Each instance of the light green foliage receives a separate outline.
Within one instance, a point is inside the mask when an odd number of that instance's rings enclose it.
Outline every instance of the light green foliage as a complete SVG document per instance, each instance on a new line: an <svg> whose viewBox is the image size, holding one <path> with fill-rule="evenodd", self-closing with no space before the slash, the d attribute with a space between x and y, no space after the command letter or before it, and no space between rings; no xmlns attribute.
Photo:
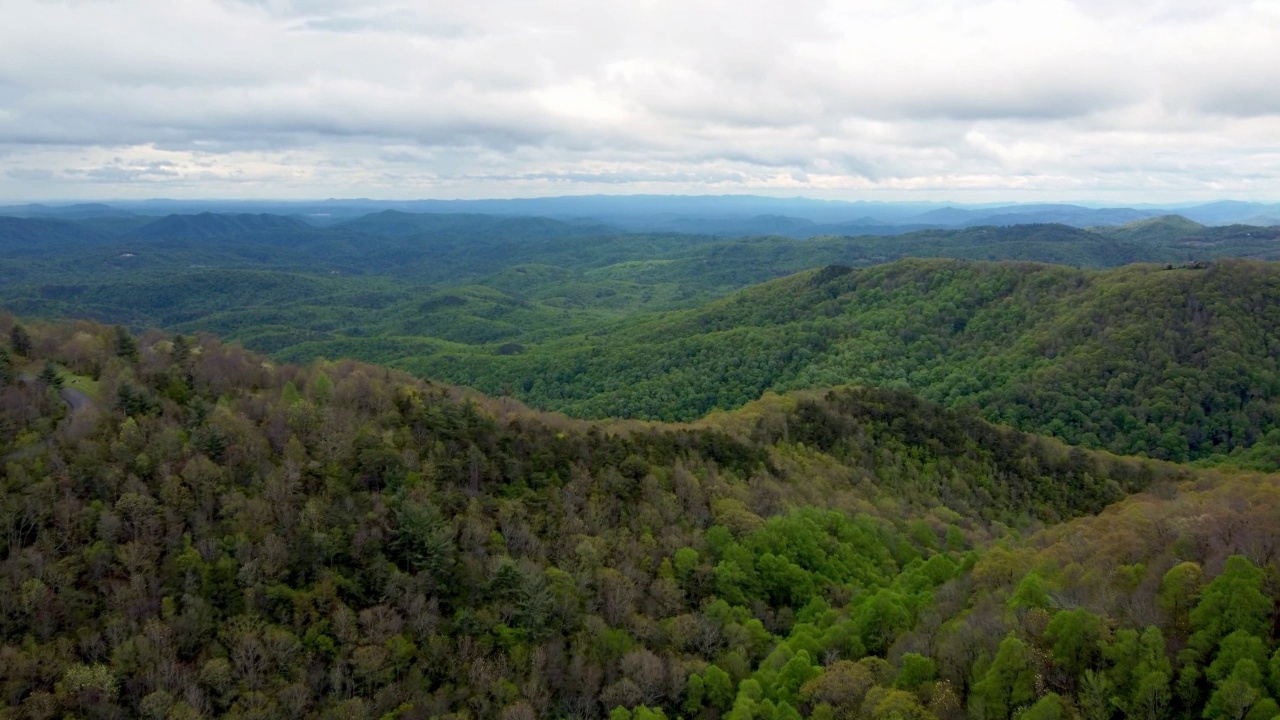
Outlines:
<svg viewBox="0 0 1280 720"><path fill-rule="evenodd" d="M1078 704L1082 720L1109 720L1114 713L1115 707L1112 701L1113 689L1109 680L1105 673L1092 669L1088 669L1082 674L1078 694Z"/></svg>
<svg viewBox="0 0 1280 720"><path fill-rule="evenodd" d="M1228 559L1224 571L1204 588L1199 601L1190 614L1190 621L1193 632L1190 642L1192 648L1203 655L1208 654L1226 636L1238 630L1257 637L1266 634L1273 603L1262 591L1263 573L1244 556L1236 555Z"/></svg>
<svg viewBox="0 0 1280 720"><path fill-rule="evenodd" d="M905 653L901 660L901 666L895 681L895 687L905 690L916 690L926 683L933 681L936 676L936 664L933 659L916 653Z"/></svg>
<svg viewBox="0 0 1280 720"><path fill-rule="evenodd" d="M1026 575L1017 587L1009 601L1009 606L1014 609L1043 609L1049 606L1048 588L1043 578L1037 573L1033 572Z"/></svg>
<svg viewBox="0 0 1280 720"><path fill-rule="evenodd" d="M855 627L866 651L873 654L882 654L896 635L909 627L913 619L903 597L889 590L881 590L859 606L854 616Z"/></svg>
<svg viewBox="0 0 1280 720"><path fill-rule="evenodd" d="M1237 663L1229 675L1216 684L1202 716L1210 720L1243 720L1249 712L1264 696L1262 672L1252 660L1243 660Z"/></svg>
<svg viewBox="0 0 1280 720"><path fill-rule="evenodd" d="M772 685L770 695L783 702L795 702L799 697L800 690L804 684L821 673L821 669L815 666L815 661L806 651L802 650L790 659L777 675Z"/></svg>
<svg viewBox="0 0 1280 720"><path fill-rule="evenodd" d="M1061 697L1055 693L1048 693L1042 697L1029 707L1015 714L1016 720L1063 720L1066 716L1066 709Z"/></svg>
<svg viewBox="0 0 1280 720"><path fill-rule="evenodd" d="M1251 661L1258 670L1268 667L1265 645L1261 639L1240 630L1225 637L1220 644L1212 662L1207 669L1206 675L1211 682L1220 682L1231 674L1239 662L1246 660Z"/></svg>
<svg viewBox="0 0 1280 720"><path fill-rule="evenodd" d="M971 705L982 720L1007 720L1018 710L1034 701L1034 670L1031 665L1026 644L1013 635L1002 640L995 658L980 680L974 685L971 698Z"/></svg>
<svg viewBox="0 0 1280 720"><path fill-rule="evenodd" d="M1139 679L1131 697L1127 701L1127 705L1129 716L1149 720L1159 720L1164 717L1170 703L1171 697L1169 673L1157 670L1146 673Z"/></svg>
<svg viewBox="0 0 1280 720"><path fill-rule="evenodd" d="M1269 663L1269 675L1270 685L1273 695L1280 696L1280 647L1271 656Z"/></svg>
<svg viewBox="0 0 1280 720"><path fill-rule="evenodd" d="M1083 608L1061 611L1055 614L1046 629L1046 638L1051 644L1051 650L1055 663L1073 679L1095 666L1099 655L1103 629L1101 619Z"/></svg>
<svg viewBox="0 0 1280 720"><path fill-rule="evenodd" d="M673 568L677 577L685 580L699 563L699 555L697 551L688 547L677 550L674 556Z"/></svg>
<svg viewBox="0 0 1280 720"><path fill-rule="evenodd" d="M1175 625L1182 627L1189 623L1189 614L1198 601L1203 581L1203 573L1201 567L1193 562L1182 562L1167 571L1163 578L1157 600L1162 610L1169 614Z"/></svg>
<svg viewBox="0 0 1280 720"><path fill-rule="evenodd" d="M1165 640L1158 627L1150 626L1140 633L1132 629L1124 629L1117 632L1113 641L1104 647L1104 654L1112 665L1109 675L1113 691L1112 703L1126 713L1132 715L1139 712L1148 699L1146 693L1153 691L1157 684L1167 685L1172 672L1171 664L1166 654Z"/></svg>

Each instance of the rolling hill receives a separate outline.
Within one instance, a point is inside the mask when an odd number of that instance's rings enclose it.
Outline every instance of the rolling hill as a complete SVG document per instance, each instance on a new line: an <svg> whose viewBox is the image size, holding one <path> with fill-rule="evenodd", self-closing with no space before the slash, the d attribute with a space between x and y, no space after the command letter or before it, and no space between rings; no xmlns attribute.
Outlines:
<svg viewBox="0 0 1280 720"><path fill-rule="evenodd" d="M861 270L835 265L758 286L696 309L645 318L583 338L568 338L532 348L517 356L443 354L398 363L417 372L493 391L507 390L536 405L590 417L693 418L715 409L737 407L768 390L858 384L905 388L949 405L977 405L990 419L1061 437L1071 443L1182 460L1226 454L1253 445L1280 422L1280 267L1260 262L1226 261L1193 268L1139 265L1100 272L1032 264L910 260Z"/></svg>
<svg viewBox="0 0 1280 720"><path fill-rule="evenodd" d="M30 716L334 715L348 717L815 718L1066 718L1073 708L1148 709L1218 719L1223 706L1248 718L1274 715L1276 689L1261 669L1277 662L1272 597L1280 490L1276 477L1230 476L1072 448L890 390L844 389L772 397L687 425L579 422L351 361L282 367L215 339L129 334L84 321L15 328L11 316L0 317L0 483L0 712ZM91 402L72 410L54 391L56 383L93 384ZM806 275L815 289L851 274Z"/></svg>

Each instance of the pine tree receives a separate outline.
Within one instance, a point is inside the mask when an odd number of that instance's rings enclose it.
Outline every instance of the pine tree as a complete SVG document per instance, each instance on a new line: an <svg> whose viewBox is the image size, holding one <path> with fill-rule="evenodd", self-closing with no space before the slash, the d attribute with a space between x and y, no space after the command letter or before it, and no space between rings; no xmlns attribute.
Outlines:
<svg viewBox="0 0 1280 720"><path fill-rule="evenodd" d="M8 351L0 347L0 387L13 383L14 378L14 371L12 359Z"/></svg>
<svg viewBox="0 0 1280 720"><path fill-rule="evenodd" d="M15 324L11 329L10 334L10 342L13 352L18 355L25 357L29 357L32 351L32 341L30 335L23 326L19 324Z"/></svg>
<svg viewBox="0 0 1280 720"><path fill-rule="evenodd" d="M46 362L37 378L42 385L56 389L61 389L63 386L63 381L59 373L57 368L51 360Z"/></svg>
<svg viewBox="0 0 1280 720"><path fill-rule="evenodd" d="M131 361L137 361L139 356L139 351L135 340L125 327L121 326L115 326L115 351L116 355Z"/></svg>

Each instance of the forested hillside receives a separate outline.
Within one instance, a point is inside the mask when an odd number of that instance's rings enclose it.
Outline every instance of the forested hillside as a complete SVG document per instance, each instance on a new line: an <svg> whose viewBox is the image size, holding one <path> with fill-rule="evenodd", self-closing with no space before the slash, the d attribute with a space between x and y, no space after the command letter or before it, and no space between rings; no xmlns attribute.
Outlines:
<svg viewBox="0 0 1280 720"><path fill-rule="evenodd" d="M534 348L518 356L470 355L442 356L406 364L417 371L493 391L508 390L538 405L594 417L622 416L689 420L715 408L735 408L769 390L861 384L909 389L950 406L977 406L990 418L1028 430L1056 435L1071 443L1179 460L1227 454L1256 444L1280 420L1280 266L1239 260L1184 267L1144 265L1098 272L1043 265L912 260L862 270L833 266L765 284L695 310L673 313L584 338L571 338Z"/></svg>
<svg viewBox="0 0 1280 720"><path fill-rule="evenodd" d="M1142 709L1148 716L1267 717L1275 714L1273 611L1277 498L1275 478L1219 479L1172 466L1073 449L891 391L845 390L770 398L691 425L596 424L537 413L352 361L280 367L210 337L137 336L88 322L21 326L4 316L0 388L0 559L0 708L13 717L229 716L452 717L920 718L1109 717ZM1143 489L1093 522L1086 517L1018 539L1046 524L1088 515Z"/></svg>
<svg viewBox="0 0 1280 720"><path fill-rule="evenodd" d="M1263 469L1280 467L1276 407L1274 275L1269 265L1203 259L1221 256L1275 257L1279 229L1243 226L1208 227L1174 216L1088 231L1052 223L924 231L889 237L751 238L625 233L596 223L477 215L434 215L388 211L317 226L298 218L270 214L174 215L162 218L0 219L0 305L27 317L77 317L180 332L210 331L282 360L356 357L581 416L686 419L748 403L765 391L864 383L906 389L950 406L976 406L991 419L1091 447L1168 459L1231 463ZM905 256L942 256L972 260L1034 260L1095 269L1158 259L1158 265L1098 272L1022 264L985 266L898 260ZM813 284L804 276L742 291L743 287L816 266L829 267ZM846 275L840 269L890 263Z"/></svg>

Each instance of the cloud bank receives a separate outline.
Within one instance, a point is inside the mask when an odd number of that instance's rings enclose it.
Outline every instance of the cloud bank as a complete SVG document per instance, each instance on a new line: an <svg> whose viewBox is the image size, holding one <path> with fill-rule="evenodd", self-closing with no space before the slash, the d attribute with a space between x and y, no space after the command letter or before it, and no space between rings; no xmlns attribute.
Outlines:
<svg viewBox="0 0 1280 720"><path fill-rule="evenodd" d="M842 198L1188 200L1215 197L1280 198L1280 3L1227 0L1036 0L669 1L475 0L466 3L329 0L5 0L0 28L0 198L270 197L481 197L615 192L799 194Z"/></svg>

